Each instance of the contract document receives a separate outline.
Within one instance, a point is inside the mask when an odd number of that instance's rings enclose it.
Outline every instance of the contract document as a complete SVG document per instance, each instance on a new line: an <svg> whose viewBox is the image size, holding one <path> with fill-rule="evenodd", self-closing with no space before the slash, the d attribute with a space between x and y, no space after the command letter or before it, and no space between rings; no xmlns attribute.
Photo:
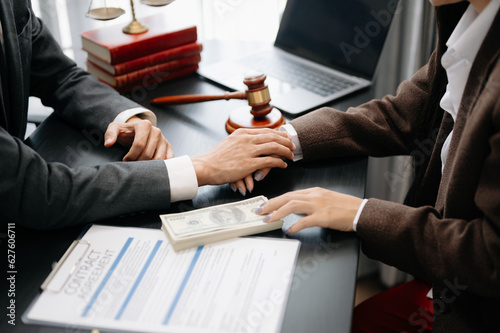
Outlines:
<svg viewBox="0 0 500 333"><path fill-rule="evenodd" d="M74 328L78 327L108 331L159 332L275 332L280 330L300 243L296 240L255 237L233 239L174 253L162 230L142 228L116 227L92 225L80 240L74 242L42 286L43 290L23 316L24 322Z"/></svg>

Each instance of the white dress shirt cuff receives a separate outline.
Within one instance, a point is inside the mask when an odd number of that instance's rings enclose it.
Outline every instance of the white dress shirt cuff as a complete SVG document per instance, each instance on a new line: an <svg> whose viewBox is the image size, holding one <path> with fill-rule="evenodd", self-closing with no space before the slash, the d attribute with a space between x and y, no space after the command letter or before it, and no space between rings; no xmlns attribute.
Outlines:
<svg viewBox="0 0 500 333"><path fill-rule="evenodd" d="M281 126L279 130L280 131L286 131L292 138L292 142L295 144L296 148L293 152L294 156L293 161L298 161L303 159L303 155L301 145L299 140L298 135L294 127L290 124L286 124L282 126Z"/></svg>
<svg viewBox="0 0 500 333"><path fill-rule="evenodd" d="M171 198L171 202L175 202L179 201L192 199L196 197L198 190L198 184L196 174L191 159L186 155L170 159L164 161L167 168L170 185Z"/></svg>
<svg viewBox="0 0 500 333"><path fill-rule="evenodd" d="M369 199L364 199L360 205L353 221L353 230L356 231L358 222L363 209L368 200Z"/></svg>
<svg viewBox="0 0 500 333"><path fill-rule="evenodd" d="M114 122L122 123L126 123L132 116L136 116L142 119L144 119L149 120L155 127L157 122L156 116L152 111L142 107L136 107L134 108L128 109L120 113L115 117Z"/></svg>

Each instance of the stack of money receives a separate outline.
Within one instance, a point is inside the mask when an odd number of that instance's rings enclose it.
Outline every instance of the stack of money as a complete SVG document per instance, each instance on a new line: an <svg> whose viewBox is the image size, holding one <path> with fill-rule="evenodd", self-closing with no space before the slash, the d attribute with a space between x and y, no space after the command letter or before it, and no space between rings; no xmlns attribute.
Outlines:
<svg viewBox="0 0 500 333"><path fill-rule="evenodd" d="M214 206L182 213L160 215L162 222L162 228L174 250L177 251L235 237L250 235L282 228L283 221L281 220L269 223L263 222L264 217L256 214L256 210L264 203L267 202L267 198L263 196L232 203Z"/></svg>

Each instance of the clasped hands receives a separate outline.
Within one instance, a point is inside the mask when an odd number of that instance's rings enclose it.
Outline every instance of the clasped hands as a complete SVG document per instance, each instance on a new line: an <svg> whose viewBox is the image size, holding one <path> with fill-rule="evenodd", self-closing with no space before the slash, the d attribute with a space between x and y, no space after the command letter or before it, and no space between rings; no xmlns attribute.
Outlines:
<svg viewBox="0 0 500 333"><path fill-rule="evenodd" d="M206 185L214 185L237 182L243 179L252 178L251 175L258 170L263 170L267 173L272 167L286 168L287 165L283 158L293 159L293 151L295 147L286 133L268 129L239 129L223 140L209 152L191 157L196 174L199 186ZM163 135L160 129L152 125L150 121L133 116L125 123L111 122L105 134L105 146L109 147L117 143L130 148L123 161L167 159L174 156L172 147Z"/></svg>
<svg viewBox="0 0 500 333"><path fill-rule="evenodd" d="M191 157L199 185L214 185L230 183L233 189L238 188L242 194L252 190L254 185L253 178L260 181L268 174L271 168L287 168L284 158L292 160L295 147L287 133L268 129L239 129L223 140L209 152ZM288 230L290 234L308 227L317 226L344 231L353 231L352 223L363 199L320 188L311 188L287 193L272 199L261 208L259 214L266 215L264 221L269 222L278 220L292 213L307 215ZM117 142L131 148L122 160L127 161L172 158L174 154L171 146L159 129L146 120L133 116L125 124L111 123L105 134L105 146L110 147Z"/></svg>

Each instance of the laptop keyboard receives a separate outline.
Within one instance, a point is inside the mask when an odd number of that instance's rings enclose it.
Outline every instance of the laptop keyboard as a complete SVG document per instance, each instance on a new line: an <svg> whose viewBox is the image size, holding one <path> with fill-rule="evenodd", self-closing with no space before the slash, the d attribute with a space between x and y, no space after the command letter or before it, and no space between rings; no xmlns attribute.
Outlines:
<svg viewBox="0 0 500 333"><path fill-rule="evenodd" d="M289 84L300 87L324 97L345 89L357 83L334 74L324 72L315 68L289 58L278 54L265 53L244 58L239 61L241 64L278 79Z"/></svg>

